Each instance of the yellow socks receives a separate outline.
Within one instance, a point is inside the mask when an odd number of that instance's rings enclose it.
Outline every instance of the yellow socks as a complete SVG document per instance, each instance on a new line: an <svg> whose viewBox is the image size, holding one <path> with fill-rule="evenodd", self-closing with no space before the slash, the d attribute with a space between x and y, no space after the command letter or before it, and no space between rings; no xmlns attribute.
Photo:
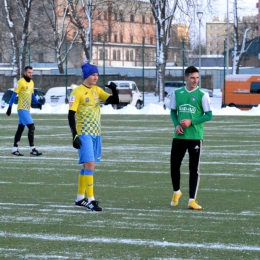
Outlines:
<svg viewBox="0 0 260 260"><path fill-rule="evenodd" d="M85 182L86 176L82 174L82 170L83 171L82 169L80 173L78 176L78 194L79 194L85 197L86 186Z"/></svg>
<svg viewBox="0 0 260 260"><path fill-rule="evenodd" d="M84 198L86 193L87 195L87 197L94 197L94 184L93 171L88 170L84 170L82 168L78 177L78 197L84 196Z"/></svg>

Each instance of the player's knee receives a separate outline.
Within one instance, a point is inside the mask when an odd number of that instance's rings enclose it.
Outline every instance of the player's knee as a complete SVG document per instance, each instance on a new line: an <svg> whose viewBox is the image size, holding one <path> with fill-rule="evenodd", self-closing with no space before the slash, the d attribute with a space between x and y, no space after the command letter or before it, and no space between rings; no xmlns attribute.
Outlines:
<svg viewBox="0 0 260 260"><path fill-rule="evenodd" d="M30 124L26 126L28 127L30 133L34 133L35 128L34 124Z"/></svg>
<svg viewBox="0 0 260 260"><path fill-rule="evenodd" d="M95 166L95 162L86 162L84 163L83 164L83 169L86 170L94 171Z"/></svg>

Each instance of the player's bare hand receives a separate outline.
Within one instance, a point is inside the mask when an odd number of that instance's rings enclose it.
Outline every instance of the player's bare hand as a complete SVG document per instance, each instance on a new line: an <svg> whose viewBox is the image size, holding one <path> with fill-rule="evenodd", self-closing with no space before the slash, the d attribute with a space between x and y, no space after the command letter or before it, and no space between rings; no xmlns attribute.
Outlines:
<svg viewBox="0 0 260 260"><path fill-rule="evenodd" d="M183 135L183 128L179 125L177 126L176 127L176 131L177 135Z"/></svg>
<svg viewBox="0 0 260 260"><path fill-rule="evenodd" d="M189 119L184 119L180 121L181 126L184 128L186 128L190 126L191 124L191 120Z"/></svg>

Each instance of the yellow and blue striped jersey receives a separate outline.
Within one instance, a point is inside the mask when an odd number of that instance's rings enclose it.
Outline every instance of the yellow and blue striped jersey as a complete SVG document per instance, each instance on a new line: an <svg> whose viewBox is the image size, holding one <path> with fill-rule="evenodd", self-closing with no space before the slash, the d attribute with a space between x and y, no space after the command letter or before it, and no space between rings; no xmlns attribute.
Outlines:
<svg viewBox="0 0 260 260"><path fill-rule="evenodd" d="M78 135L87 134L85 135L100 136L101 134L101 124L100 103L100 99L106 101L110 95L110 94L106 92L101 88L95 85L90 88L88 88L82 84L75 88L72 92L70 96L69 106L69 110L76 111L76 117L77 123L76 127Z"/></svg>
<svg viewBox="0 0 260 260"><path fill-rule="evenodd" d="M17 110L26 110L30 111L32 97L32 93L34 93L34 84L33 80L30 80L30 82L28 82L23 78L17 81L17 84L13 91L19 95L18 100L18 105Z"/></svg>

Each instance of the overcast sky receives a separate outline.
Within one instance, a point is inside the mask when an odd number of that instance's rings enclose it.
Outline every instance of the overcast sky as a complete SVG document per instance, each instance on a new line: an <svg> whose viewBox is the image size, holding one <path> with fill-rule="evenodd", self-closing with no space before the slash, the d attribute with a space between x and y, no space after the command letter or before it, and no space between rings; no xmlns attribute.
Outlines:
<svg viewBox="0 0 260 260"><path fill-rule="evenodd" d="M226 17L227 13L227 0L212 0L212 1L215 13L209 13L206 7L205 6L200 8L199 7L199 11L203 11L203 14L201 22L202 25L201 30L201 40L203 44L205 44L206 38L206 23L208 22L212 22L214 17L219 17L220 21L220 22L224 22L224 18ZM258 13L258 9L256 8L256 4L259 0L237 0L238 10L238 16L241 17L246 16L257 15ZM193 44L197 44L198 40L198 27L199 29L198 23L198 19L195 13L195 23L191 23L190 33L190 37L191 41ZM233 5L234 1L233 0L229 0L228 5L229 21L233 21ZM203 0L204 4L206 3L206 0Z"/></svg>
<svg viewBox="0 0 260 260"><path fill-rule="evenodd" d="M250 15L254 15L258 14L258 10L256 7L256 2L257 4L258 0L237 0L238 10L239 17L240 16ZM227 0L219 0L218 8L220 18L222 19L226 16L227 10ZM229 0L228 2L229 18L230 19L232 18L233 8L233 0Z"/></svg>

